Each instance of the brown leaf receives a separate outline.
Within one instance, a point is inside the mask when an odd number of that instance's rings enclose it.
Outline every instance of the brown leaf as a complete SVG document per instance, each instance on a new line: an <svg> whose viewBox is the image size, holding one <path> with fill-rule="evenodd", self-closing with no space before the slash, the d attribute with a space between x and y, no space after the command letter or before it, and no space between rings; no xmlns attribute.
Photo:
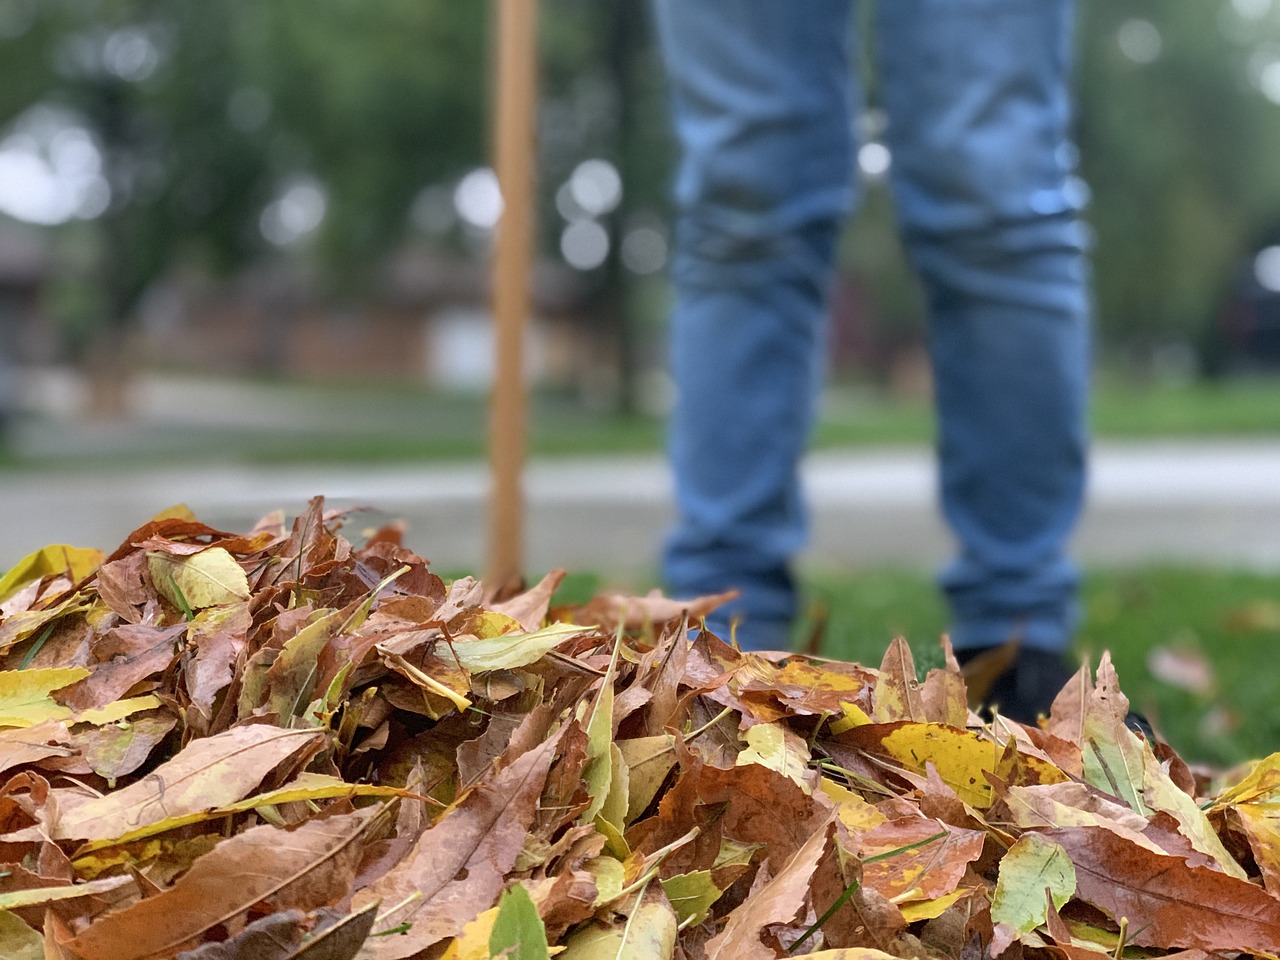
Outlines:
<svg viewBox="0 0 1280 960"><path fill-rule="evenodd" d="M70 743L79 755L45 760L40 767L54 771L76 774L94 773L111 783L141 767L154 750L177 725L179 719L165 708L135 714L125 723L107 723L99 727L80 723L70 737Z"/></svg>
<svg viewBox="0 0 1280 960"><path fill-rule="evenodd" d="M147 602L155 597L155 592L150 583L145 553L138 551L105 563L99 570L97 576L97 586L99 597L112 611L128 623L138 623L141 619L141 611Z"/></svg>
<svg viewBox="0 0 1280 960"><path fill-rule="evenodd" d="M232 921L263 900L276 910L309 910L338 903L349 895L361 854L361 838L370 820L369 811L311 821L290 832L263 825L224 841L194 863L190 870L165 892L103 917L66 945L86 960L139 960L170 955L201 937L208 930Z"/></svg>
<svg viewBox="0 0 1280 960"><path fill-rule="evenodd" d="M926 719L935 722L948 724L962 729L967 725L969 715L966 683L947 637L943 637L945 667L941 669L930 670L920 691Z"/></svg>
<svg viewBox="0 0 1280 960"><path fill-rule="evenodd" d="M248 601L226 607L205 609L188 625L187 640L188 649L194 651L194 655L184 660L183 671L187 693L195 710L200 713L205 733L212 715L215 696L232 683L234 669L245 647L248 633L253 623Z"/></svg>
<svg viewBox="0 0 1280 960"><path fill-rule="evenodd" d="M384 925L413 924L404 935L377 938L371 953L380 960L408 957L445 938L458 935L475 915L493 904L501 890L505 876L519 855L559 741L558 735L519 757L493 777L482 780L421 837L402 863L356 896L355 905L361 908L381 899Z"/></svg>
<svg viewBox="0 0 1280 960"><path fill-rule="evenodd" d="M167 669L176 657L175 640L186 631L186 623L163 628L145 624L127 624L109 630L93 644L92 655L95 662L90 665L91 675L59 692L57 698L73 710L81 711L104 706L122 697L138 682Z"/></svg>
<svg viewBox="0 0 1280 960"><path fill-rule="evenodd" d="M937 821L918 816L889 821L873 828L856 839L858 857L864 861L922 842L942 832L943 837L918 847L863 866L862 877L863 885L894 901L935 899L953 892L959 885L969 865L982 854L985 836L982 832L955 827L948 829Z"/></svg>
<svg viewBox="0 0 1280 960"><path fill-rule="evenodd" d="M1078 896L1107 913L1113 919L1127 918L1132 943L1144 946L1274 954L1280 951L1280 901L1253 883L1232 877L1213 868L1188 866L1182 858L1154 853L1102 827L1054 828L1043 833L1065 849L1077 871Z"/></svg>
<svg viewBox="0 0 1280 960"><path fill-rule="evenodd" d="M906 720L925 721L926 715L917 680L913 656L905 639L897 636L892 642L884 655L875 689L875 719L880 722L890 722Z"/></svg>
<svg viewBox="0 0 1280 960"><path fill-rule="evenodd" d="M330 923L326 920L317 926L316 931L294 952L288 955L284 960L353 960L366 942L376 920L378 905L372 904ZM245 960L258 960L254 957Z"/></svg>
<svg viewBox="0 0 1280 960"><path fill-rule="evenodd" d="M64 758L74 756L76 752L70 745L70 734L65 724L59 721L49 720L31 727L0 730L0 772L14 767L33 763L53 757Z"/></svg>
<svg viewBox="0 0 1280 960"><path fill-rule="evenodd" d="M707 960L775 960L777 953L761 941L761 932L770 924L791 924L809 899L811 879L821 860L830 854L834 827L833 818L829 818L821 828L813 832L776 875L729 914L724 931L707 943Z"/></svg>
<svg viewBox="0 0 1280 960"><path fill-rule="evenodd" d="M239 934L227 940L206 944L178 955L177 960L288 960L304 936L306 916L300 911L290 910L270 914L251 923Z"/></svg>
<svg viewBox="0 0 1280 960"><path fill-rule="evenodd" d="M504 602L490 606L490 610L510 616L518 621L525 632L532 632L540 628L545 620L552 596L566 575L566 570L557 568L551 571L534 587Z"/></svg>
<svg viewBox="0 0 1280 960"><path fill-rule="evenodd" d="M737 596L737 590L684 600L668 598L655 589L643 597L634 597L617 594L601 595L594 598L575 615L577 622L588 623L598 626L603 632L612 632L620 628L630 631L677 622L687 615L690 622L695 624L708 614Z"/></svg>
<svg viewBox="0 0 1280 960"><path fill-rule="evenodd" d="M172 759L132 785L100 797L64 805L53 828L54 839L104 840L119 837L140 826L232 803L248 795L264 778L295 756L319 747L325 736L318 730L289 730L259 725L234 728L214 737L193 741Z"/></svg>

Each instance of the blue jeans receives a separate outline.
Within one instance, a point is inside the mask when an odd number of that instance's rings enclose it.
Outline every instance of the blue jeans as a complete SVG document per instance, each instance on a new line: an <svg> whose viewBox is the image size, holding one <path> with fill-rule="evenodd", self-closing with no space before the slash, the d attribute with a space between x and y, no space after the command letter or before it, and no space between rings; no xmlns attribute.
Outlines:
<svg viewBox="0 0 1280 960"><path fill-rule="evenodd" d="M960 548L939 579L951 605L951 638L958 649L996 645L1015 635L1028 647L1063 650L1071 638L1079 574L1065 550L1082 505L1085 469L1089 306L1084 232L1070 175L1069 110L1071 0L881 0L874 20L879 99L888 116L891 182L902 238L927 291L937 407L942 509ZM678 173L671 360L678 393L669 438L679 516L664 549L664 575L674 595L691 595L738 587L742 598L709 624L719 633L738 618L738 639L746 648L783 647L798 604L790 563L806 542L806 514L796 471L808 440L823 372L826 302L839 230L855 204L853 108L862 99L852 62L850 0L655 0L659 33L670 77L675 127L684 154Z"/></svg>

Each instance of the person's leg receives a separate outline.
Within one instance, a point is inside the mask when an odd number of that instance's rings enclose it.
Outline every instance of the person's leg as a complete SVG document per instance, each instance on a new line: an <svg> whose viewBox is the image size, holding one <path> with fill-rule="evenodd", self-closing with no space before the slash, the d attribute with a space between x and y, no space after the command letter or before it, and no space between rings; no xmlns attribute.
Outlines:
<svg viewBox="0 0 1280 960"><path fill-rule="evenodd" d="M712 629L726 637L729 618L742 618L737 639L747 648L785 647L797 602L789 564L807 532L797 470L810 429L821 370L826 296L839 226L852 204L848 0L805 0L803 8L776 0L655 0L660 40L668 68L676 130L683 154L676 185L677 213L671 351L677 398L668 434L679 516L664 548L664 574L671 593L688 595L739 588L741 600L709 621Z"/></svg>
<svg viewBox="0 0 1280 960"><path fill-rule="evenodd" d="M878 48L893 165L893 185L905 242L926 284L931 312L943 510L959 541L959 555L940 577L952 609L952 639L958 651L994 646L1016 637L1026 650L1064 652L1072 637L1078 574L1065 549L1081 509L1085 477L1089 307L1084 231L1078 215L1082 191L1071 175L1072 151L1068 133L1071 0L883 0L878 9Z"/></svg>

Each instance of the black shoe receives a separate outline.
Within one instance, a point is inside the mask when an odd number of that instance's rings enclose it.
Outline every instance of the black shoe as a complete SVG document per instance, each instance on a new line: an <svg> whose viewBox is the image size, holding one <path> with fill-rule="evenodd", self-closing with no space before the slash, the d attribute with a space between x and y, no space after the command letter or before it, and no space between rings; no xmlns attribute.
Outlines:
<svg viewBox="0 0 1280 960"><path fill-rule="evenodd" d="M1047 715L1054 699L1075 673L1075 669L1058 653L1033 648L1005 646L955 651L969 688L971 704L988 718L994 713L1033 726L1041 715Z"/></svg>
<svg viewBox="0 0 1280 960"><path fill-rule="evenodd" d="M1035 725L1040 716L1048 716L1053 700L1076 672L1058 653L1031 648L1008 645L957 651L956 656L970 690L971 707L989 721L995 712L1024 724ZM1156 740L1152 726L1143 714L1130 710L1124 719L1125 726L1152 745Z"/></svg>

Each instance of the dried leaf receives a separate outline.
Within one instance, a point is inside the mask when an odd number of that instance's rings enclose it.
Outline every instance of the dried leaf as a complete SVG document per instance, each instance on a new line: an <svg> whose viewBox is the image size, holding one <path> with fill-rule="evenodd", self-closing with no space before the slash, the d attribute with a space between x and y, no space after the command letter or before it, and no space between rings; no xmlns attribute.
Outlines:
<svg viewBox="0 0 1280 960"><path fill-rule="evenodd" d="M70 734L64 723L57 721L47 721L35 725L14 729L0 730L0 771L54 757L65 757L73 755L75 750L68 746Z"/></svg>
<svg viewBox="0 0 1280 960"><path fill-rule="evenodd" d="M380 960L408 957L443 938L459 934L469 919L493 903L521 849L559 740L554 737L514 760L509 766L480 782L423 835L403 861L372 886L360 891L355 902L358 907L383 900L383 929L406 923L413 924L403 936L378 938L371 951Z"/></svg>
<svg viewBox="0 0 1280 960"><path fill-rule="evenodd" d="M682 925L702 923L707 917L711 909L724 893L713 881L711 870L707 869L693 872L680 874L661 880L661 885L676 914L678 922Z"/></svg>
<svg viewBox="0 0 1280 960"><path fill-rule="evenodd" d="M376 919L377 905L371 905L341 918L331 925L319 927L295 952L288 955L284 960L354 960L369 936ZM257 958L246 958L246 960L257 960Z"/></svg>
<svg viewBox="0 0 1280 960"><path fill-rule="evenodd" d="M594 631L580 626L556 623L531 633L502 635L489 638L456 638L443 655L446 659L471 672L483 672L527 666L542 658L546 653L572 638Z"/></svg>
<svg viewBox="0 0 1280 960"><path fill-rule="evenodd" d="M898 636L890 644L883 659L875 689L875 719L881 723L905 720L923 721L927 719L916 676L914 660L906 640Z"/></svg>
<svg viewBox="0 0 1280 960"><path fill-rule="evenodd" d="M761 889L752 893L743 903L729 914L724 930L707 943L707 960L775 960L776 953L760 940L761 931L770 924L791 924L808 901L811 878L821 859L829 853L835 823L829 820L821 829L814 831L785 866Z"/></svg>
<svg viewBox="0 0 1280 960"><path fill-rule="evenodd" d="M811 793L814 785L815 774L810 768L811 755L807 745L800 737L780 724L755 724L746 731L744 737L748 745L737 757L737 765L755 763L776 771L794 782L806 793Z"/></svg>
<svg viewBox="0 0 1280 960"><path fill-rule="evenodd" d="M176 960L288 960L304 936L306 915L302 911L290 910L269 914L251 923L239 934L227 940L211 943L179 954Z"/></svg>
<svg viewBox="0 0 1280 960"><path fill-rule="evenodd" d="M278 910L308 910L337 903L349 895L361 853L361 839L370 819L366 812L313 821L289 832L268 826L257 827L224 841L200 859L169 890L99 919L66 946L86 960L136 960L173 954L211 928L230 922L263 900Z"/></svg>
<svg viewBox="0 0 1280 960"><path fill-rule="evenodd" d="M1132 943L1142 945L1275 954L1280 951L1280 901L1255 885L1210 868L1190 866L1180 857L1154 853L1105 829L1094 827L1048 829L1044 835L1061 846L1075 865L1079 896L1116 919L1127 917Z"/></svg>
<svg viewBox="0 0 1280 960"><path fill-rule="evenodd" d="M623 923L610 925L597 922L578 931L567 940L563 951L556 956L558 960L671 960L675 947L677 928L675 915L665 898L647 889L639 905Z"/></svg>
<svg viewBox="0 0 1280 960"><path fill-rule="evenodd" d="M342 798L371 797L383 798L413 796L409 792L393 786L353 783L320 774L304 773L283 787L248 797L237 802L170 817L143 825L107 839L83 844L78 851L78 857L96 851L134 842L201 822L223 819L236 814L294 803L309 803L319 800Z"/></svg>
<svg viewBox="0 0 1280 960"><path fill-rule="evenodd" d="M238 727L216 736L192 742L172 759L141 780L113 793L64 807L53 828L55 839L103 840L124 837L146 825L215 808L241 799L280 765L295 755L319 745L324 736L316 731L283 729L266 726Z"/></svg>

